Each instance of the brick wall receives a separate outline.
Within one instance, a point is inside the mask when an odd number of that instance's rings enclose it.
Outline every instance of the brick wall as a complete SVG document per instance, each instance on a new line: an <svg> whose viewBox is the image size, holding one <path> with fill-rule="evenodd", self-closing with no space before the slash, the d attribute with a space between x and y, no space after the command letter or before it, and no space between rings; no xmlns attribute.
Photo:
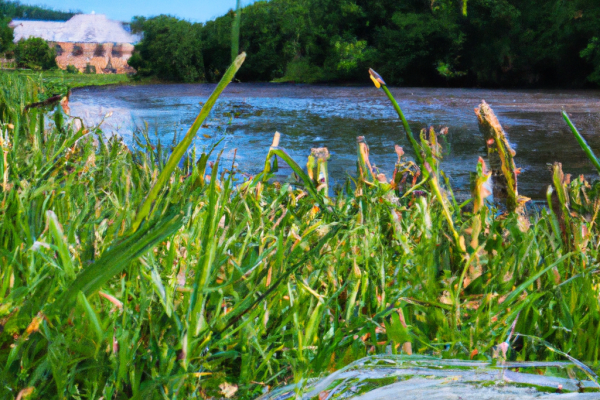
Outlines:
<svg viewBox="0 0 600 400"><path fill-rule="evenodd" d="M66 69L68 65L74 65L79 71L83 72L88 64L93 65L96 69L97 74L111 73L105 70L109 62L118 74L135 72L135 70L128 65L127 61L132 55L134 48L133 44L123 43L125 44L103 43L104 55L95 54L98 46L98 43L81 43L59 42L57 43L49 43L50 46L60 46L60 50L56 47L57 53L61 52L61 54L57 55L56 62L61 69ZM83 52L81 55L73 55L74 46L79 46Z"/></svg>

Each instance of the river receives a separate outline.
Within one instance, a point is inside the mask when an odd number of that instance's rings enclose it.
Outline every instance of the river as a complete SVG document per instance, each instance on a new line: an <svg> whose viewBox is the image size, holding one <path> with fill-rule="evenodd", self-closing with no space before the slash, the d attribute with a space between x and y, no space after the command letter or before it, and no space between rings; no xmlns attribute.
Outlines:
<svg viewBox="0 0 600 400"><path fill-rule="evenodd" d="M237 148L236 159L240 169L251 174L261 171L275 130L282 133L281 145L303 166L311 148L326 146L332 154L329 164L329 170L335 183L342 183L348 173L356 174L356 136L365 136L370 147L371 161L390 178L395 162L394 144L402 145L410 158L412 153L398 118L384 93L371 86L357 87L314 85L234 83L225 90L209 120L198 133L194 145L200 150L222 139L223 158L230 163ZM600 91L504 90L419 88L391 88L392 92L402 108L415 133L426 126L449 127L445 145L446 152L442 165L457 192L468 192L469 173L475 170L478 157L486 154L474 110L483 98L490 104L498 116L516 153L515 163L523 169L519 179L519 192L527 197L542 198L550 181L549 163L562 162L565 173L595 175L594 167L586 158L561 117L560 110L565 109L593 149L600 155L600 95ZM118 133L128 143L132 143L132 132L146 122L152 139L170 145L176 133L181 138L214 88L214 84L170 84L164 85L97 87L75 89L71 97L71 113L92 124L98 123L107 112L113 113L103 124L105 134Z"/></svg>

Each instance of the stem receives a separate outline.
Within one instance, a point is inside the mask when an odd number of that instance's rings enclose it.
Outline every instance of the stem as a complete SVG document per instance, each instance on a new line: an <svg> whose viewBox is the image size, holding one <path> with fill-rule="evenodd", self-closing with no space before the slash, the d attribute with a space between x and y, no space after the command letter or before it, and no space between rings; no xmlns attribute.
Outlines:
<svg viewBox="0 0 600 400"><path fill-rule="evenodd" d="M586 141L571 121L565 111L562 111L563 118L564 118L578 142L587 156L600 174L600 162L596 157L593 151Z"/></svg>
<svg viewBox="0 0 600 400"><path fill-rule="evenodd" d="M389 90L386 85L382 85L382 88L392 103L393 106L400 118L404 127L407 137L412 145L416 155L417 159L422 166L423 163L423 159L421 155L421 149L419 145L415 139L413 135L409 125L400 107L395 99Z"/></svg>
<svg viewBox="0 0 600 400"><path fill-rule="evenodd" d="M246 54L243 53L238 56L225 73L217 86L207 101L202 108L196 119L181 142L174 148L165 166L139 210L132 225L131 231L134 232L138 229L143 220L149 215L152 205L157 198L160 192L167 183L171 174L187 151L200 127L209 114L221 93L231 81L245 60Z"/></svg>

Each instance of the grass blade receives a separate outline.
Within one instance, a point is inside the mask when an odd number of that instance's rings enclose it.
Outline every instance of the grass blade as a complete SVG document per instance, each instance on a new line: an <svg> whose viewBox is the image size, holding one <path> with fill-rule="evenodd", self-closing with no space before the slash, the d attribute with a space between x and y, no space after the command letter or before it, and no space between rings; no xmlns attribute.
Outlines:
<svg viewBox="0 0 600 400"><path fill-rule="evenodd" d="M59 307L67 307L70 303L75 295L81 291L84 295L88 295L99 289L113 277L127 267L131 261L137 258L174 233L183 225L184 219L183 213L177 213L177 214L161 218L160 221L150 224L144 228L126 238L102 255L100 259L80 273L73 283L55 304Z"/></svg>
<svg viewBox="0 0 600 400"><path fill-rule="evenodd" d="M161 172L156 182L152 187L145 200L141 206L132 225L131 231L136 232L143 220L149 215L152 205L157 198L160 192L167 183L172 173L184 155L191 144L198 130L211 111L219 96L222 92L232 80L244 61L247 53L243 53L238 56L227 70L219 83L200 111L194 122L183 139L173 150L164 168Z"/></svg>
<svg viewBox="0 0 600 400"><path fill-rule="evenodd" d="M577 141L589 159L595 167L600 174L600 162L595 155L593 151L586 141L572 122L565 111L562 111L563 118L566 122L571 130Z"/></svg>

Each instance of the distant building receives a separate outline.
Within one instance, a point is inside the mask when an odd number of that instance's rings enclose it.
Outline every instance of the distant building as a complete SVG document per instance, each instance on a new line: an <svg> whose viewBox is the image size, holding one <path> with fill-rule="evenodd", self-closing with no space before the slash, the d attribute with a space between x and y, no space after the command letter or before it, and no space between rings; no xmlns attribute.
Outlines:
<svg viewBox="0 0 600 400"><path fill-rule="evenodd" d="M22 39L37 37L46 40L50 45L55 47L57 55L56 61L60 68L66 69L68 65L74 65L79 71L93 70L97 73L123 73L136 72L128 65L127 60L131 57L136 43L140 41L140 36L132 34L126 30L121 22L110 20L104 15L96 14L78 14L65 22L13 20L10 25L14 30L14 39L15 43Z"/></svg>

